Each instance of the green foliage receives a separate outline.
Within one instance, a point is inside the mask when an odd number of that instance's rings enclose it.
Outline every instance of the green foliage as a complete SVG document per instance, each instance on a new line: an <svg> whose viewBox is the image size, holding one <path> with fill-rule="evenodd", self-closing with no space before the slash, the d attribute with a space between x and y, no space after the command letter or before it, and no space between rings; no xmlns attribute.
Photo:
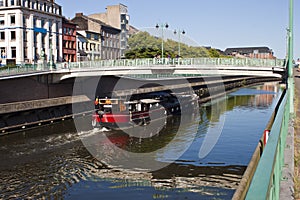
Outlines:
<svg viewBox="0 0 300 200"><path fill-rule="evenodd" d="M212 48L208 50L210 58L211 57L218 57L216 58L220 57L220 53L215 49Z"/></svg>
<svg viewBox="0 0 300 200"><path fill-rule="evenodd" d="M130 49L126 51L125 56L130 59L137 58L152 58L156 56L161 56L161 38L159 38L152 36L147 32L140 32L136 34L131 36L128 41L129 48ZM217 53L210 53L210 51L203 47L194 47L181 43L180 46L180 53L181 57L185 58L202 57L220 57L219 52L215 50ZM178 42L169 39L164 42L164 57L169 57L175 58L179 53Z"/></svg>

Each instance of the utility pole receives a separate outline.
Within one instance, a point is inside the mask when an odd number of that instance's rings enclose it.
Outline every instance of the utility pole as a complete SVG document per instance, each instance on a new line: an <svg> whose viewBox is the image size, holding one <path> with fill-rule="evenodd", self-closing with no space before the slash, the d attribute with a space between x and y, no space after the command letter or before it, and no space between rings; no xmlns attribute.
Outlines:
<svg viewBox="0 0 300 200"><path fill-rule="evenodd" d="M289 11L289 21L288 38L288 77L293 77L293 0L290 0Z"/></svg>
<svg viewBox="0 0 300 200"><path fill-rule="evenodd" d="M288 87L289 97L289 101L290 107L289 105L290 113L290 117L294 117L294 87L293 70L294 66L293 61L293 0L290 0L289 5L289 20L288 45L288 70L287 68L288 74Z"/></svg>
<svg viewBox="0 0 300 200"><path fill-rule="evenodd" d="M161 33L162 42L161 45L161 58L163 61L164 51L164 31L165 27L166 29L169 27L168 23L164 23L166 24L160 24L162 25L156 24L156 28L159 29L160 27L162 32Z"/></svg>

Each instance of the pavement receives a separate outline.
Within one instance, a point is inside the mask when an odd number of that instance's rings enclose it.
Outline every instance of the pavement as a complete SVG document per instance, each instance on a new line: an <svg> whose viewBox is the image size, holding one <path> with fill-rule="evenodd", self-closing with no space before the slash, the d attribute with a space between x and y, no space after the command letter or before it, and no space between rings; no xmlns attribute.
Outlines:
<svg viewBox="0 0 300 200"><path fill-rule="evenodd" d="M294 103L294 111L295 117L291 119L289 123L289 127L286 141L286 145L284 155L284 165L282 173L282 176L280 184L280 200L288 200L295 199L300 200L300 194L295 194L295 189L294 178L300 179L299 175L300 173L300 166L295 166L295 151L300 151L300 143L294 141L300 141L300 99L297 98L300 96L300 69L294 69L294 84L295 88Z"/></svg>

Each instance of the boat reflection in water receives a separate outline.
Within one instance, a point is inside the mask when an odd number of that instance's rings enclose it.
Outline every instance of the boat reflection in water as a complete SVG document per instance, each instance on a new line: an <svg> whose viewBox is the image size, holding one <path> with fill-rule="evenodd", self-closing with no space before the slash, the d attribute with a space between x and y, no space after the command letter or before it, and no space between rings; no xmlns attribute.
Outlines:
<svg viewBox="0 0 300 200"><path fill-rule="evenodd" d="M198 159L174 162L175 159L180 157L190 146L195 139L193 133L197 133L200 119L198 114L192 113L182 115L176 115L166 118L161 121L154 121L152 126L143 126L139 131L144 130L141 137L135 137L139 134L130 132L136 130L133 128L125 131L115 130L105 131L92 129L96 133L84 139L82 143L90 145L87 147L94 157L101 161L108 169L103 169L97 172L96 182L102 186L97 188L93 187L94 181L86 181L83 185L77 185L69 190L70 194L76 193L83 190L88 185L98 191L89 191L96 196L100 195L105 198L122 198L121 195L113 192L114 188L110 193L101 193L102 187L109 182L109 187L115 188L116 191L121 191L125 199L135 198L140 199L150 199L154 198L163 199L168 198L172 199L176 198L201 199L209 199L217 196L223 199L230 199L240 180L246 167L244 166L199 166L196 164ZM155 129L161 126L163 123L163 127L159 130ZM134 192L138 187L141 192ZM145 132L149 136L145 138ZM91 146L95 148L90 150Z"/></svg>

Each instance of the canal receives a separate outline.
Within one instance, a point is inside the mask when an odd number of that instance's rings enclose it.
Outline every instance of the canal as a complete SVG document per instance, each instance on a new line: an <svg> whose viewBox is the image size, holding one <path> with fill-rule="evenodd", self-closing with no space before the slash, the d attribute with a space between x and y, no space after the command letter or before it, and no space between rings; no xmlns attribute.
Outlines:
<svg viewBox="0 0 300 200"><path fill-rule="evenodd" d="M200 104L196 113L189 113L183 116L176 116L164 119L154 126L157 130L151 130L151 136L145 137L135 137L120 131L109 131L101 129L90 129L90 115L77 120L68 120L34 129L0 137L0 199L144 199L231 199L247 166L280 96L281 90L278 83L267 83L263 85L240 89L210 103Z"/></svg>

